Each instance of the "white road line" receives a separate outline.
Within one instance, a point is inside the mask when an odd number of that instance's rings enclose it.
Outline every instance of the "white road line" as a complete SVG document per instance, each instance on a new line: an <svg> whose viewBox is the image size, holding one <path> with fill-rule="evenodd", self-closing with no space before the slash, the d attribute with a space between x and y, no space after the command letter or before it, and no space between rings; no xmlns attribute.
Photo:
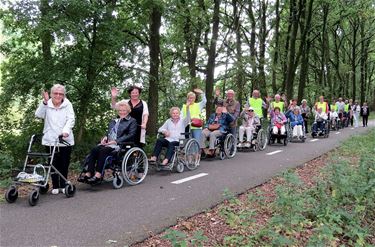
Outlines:
<svg viewBox="0 0 375 247"><path fill-rule="evenodd" d="M174 184L179 184L195 179L205 176L209 175L207 174L209 173L200 173L189 177L187 177L183 179L177 180L170 183Z"/></svg>
<svg viewBox="0 0 375 247"><path fill-rule="evenodd" d="M310 140L310 142L314 142L320 140L318 139L314 139Z"/></svg>
<svg viewBox="0 0 375 247"><path fill-rule="evenodd" d="M284 150L278 150L271 152L265 154L267 155L271 155L282 152Z"/></svg>
<svg viewBox="0 0 375 247"><path fill-rule="evenodd" d="M342 132L336 132L336 134L340 134Z"/></svg>

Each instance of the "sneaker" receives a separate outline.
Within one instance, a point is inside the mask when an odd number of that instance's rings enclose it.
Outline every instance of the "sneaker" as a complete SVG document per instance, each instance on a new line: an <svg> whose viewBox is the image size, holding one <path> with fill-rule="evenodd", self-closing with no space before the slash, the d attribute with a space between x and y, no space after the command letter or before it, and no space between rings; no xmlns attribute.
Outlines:
<svg viewBox="0 0 375 247"><path fill-rule="evenodd" d="M59 193L59 189L52 189L51 193L54 195L60 194Z"/></svg>
<svg viewBox="0 0 375 247"><path fill-rule="evenodd" d="M59 191L64 194L65 194L65 188L60 188Z"/></svg>
<svg viewBox="0 0 375 247"><path fill-rule="evenodd" d="M238 148L242 148L243 146L243 144L242 143L238 143L237 146Z"/></svg>
<svg viewBox="0 0 375 247"><path fill-rule="evenodd" d="M248 148L252 145L248 142L246 142L244 146Z"/></svg>

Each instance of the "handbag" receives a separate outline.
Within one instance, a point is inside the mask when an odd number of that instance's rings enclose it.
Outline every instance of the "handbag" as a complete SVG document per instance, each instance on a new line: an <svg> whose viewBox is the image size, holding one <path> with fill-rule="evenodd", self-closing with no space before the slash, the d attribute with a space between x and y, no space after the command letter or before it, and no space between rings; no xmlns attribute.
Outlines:
<svg viewBox="0 0 375 247"><path fill-rule="evenodd" d="M203 125L203 120L198 118L192 118L191 121L191 126L196 127L202 127Z"/></svg>

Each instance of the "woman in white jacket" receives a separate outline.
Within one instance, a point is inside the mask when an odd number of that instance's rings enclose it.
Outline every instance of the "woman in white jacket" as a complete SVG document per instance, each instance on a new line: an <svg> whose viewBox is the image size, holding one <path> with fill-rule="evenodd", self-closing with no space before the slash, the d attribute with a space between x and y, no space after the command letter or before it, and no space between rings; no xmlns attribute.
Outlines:
<svg viewBox="0 0 375 247"><path fill-rule="evenodd" d="M49 96L48 92L43 92L43 100L34 114L38 118L44 119L44 125L42 143L49 152L52 146L54 146L56 141L61 134L64 140L70 144L70 147L63 144L59 144L59 149L54 157L53 164L62 175L67 178L72 148L74 144L74 138L72 130L75 123L75 114L71 102L66 98L65 93L66 95L65 87L59 84L55 84L51 89L50 93L51 99ZM52 174L52 186L53 184L52 194L57 194L60 192L64 193L65 181L56 174Z"/></svg>

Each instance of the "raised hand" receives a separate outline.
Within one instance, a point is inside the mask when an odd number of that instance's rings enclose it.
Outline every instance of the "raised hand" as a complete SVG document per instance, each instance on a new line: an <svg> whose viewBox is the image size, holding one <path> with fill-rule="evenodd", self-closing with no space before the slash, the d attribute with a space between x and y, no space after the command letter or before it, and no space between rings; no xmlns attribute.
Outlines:
<svg viewBox="0 0 375 247"><path fill-rule="evenodd" d="M49 98L49 93L47 91L43 91L42 93L43 101L45 104L48 102Z"/></svg>
<svg viewBox="0 0 375 247"><path fill-rule="evenodd" d="M197 88L196 87L193 91L198 94L202 94L203 92L201 89Z"/></svg>
<svg viewBox="0 0 375 247"><path fill-rule="evenodd" d="M119 89L116 87L112 87L111 90L111 94L112 98L116 98L117 97L119 93Z"/></svg>
<svg viewBox="0 0 375 247"><path fill-rule="evenodd" d="M217 86L215 89L215 96L218 97L220 96L220 90Z"/></svg>

